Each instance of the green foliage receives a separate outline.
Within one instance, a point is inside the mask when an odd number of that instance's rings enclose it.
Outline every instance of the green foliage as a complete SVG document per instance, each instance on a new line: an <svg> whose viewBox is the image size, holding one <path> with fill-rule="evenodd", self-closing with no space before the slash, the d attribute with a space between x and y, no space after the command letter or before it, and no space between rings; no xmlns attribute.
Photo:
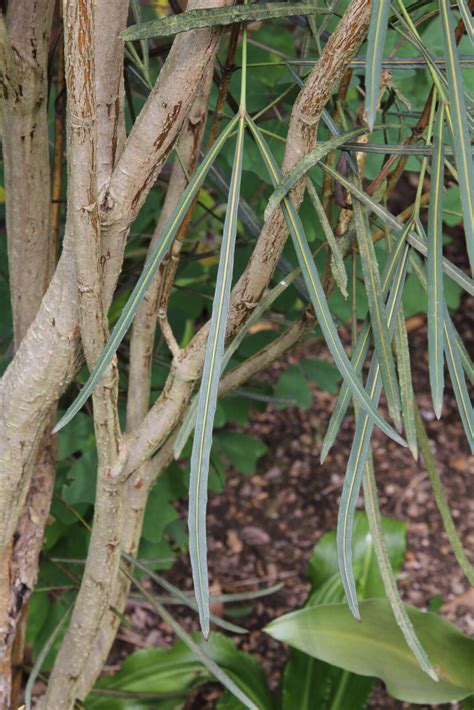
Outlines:
<svg viewBox="0 0 474 710"><path fill-rule="evenodd" d="M408 648L401 632L395 621L388 601L384 599L371 599L360 603L361 621L356 621L345 604L327 604L294 612L271 623L266 629L270 635L326 662L336 664L349 671L368 676L376 676L384 680L389 693L399 700L417 703L440 703L463 699L471 694L474 687L472 675L472 655L474 651L474 642L445 620L429 612L424 613L406 604L407 612L433 664L438 670L440 681L436 683L420 669L417 661Z"/></svg>

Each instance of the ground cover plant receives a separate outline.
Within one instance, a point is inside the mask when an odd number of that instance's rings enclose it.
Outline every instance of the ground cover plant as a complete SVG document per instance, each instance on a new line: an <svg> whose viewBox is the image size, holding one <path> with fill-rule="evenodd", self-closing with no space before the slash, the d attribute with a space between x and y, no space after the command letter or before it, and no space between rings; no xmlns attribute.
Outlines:
<svg viewBox="0 0 474 710"><path fill-rule="evenodd" d="M223 489L227 464L251 476L267 448L258 438L235 427L247 423L250 408L309 406L311 383L339 394L320 448L323 461L335 443L350 406L357 415L341 498L336 537L338 607L334 612L319 603L272 622L267 632L302 651L322 661L361 674L356 661L330 640L340 622L359 634L384 620L408 660L394 678L371 666L366 675L383 677L393 695L416 703L461 700L472 692L463 674L471 642L438 618L434 621L402 603L379 510L370 439L375 428L424 461L444 526L460 567L472 584L473 570L455 526L412 385L406 317L421 310L427 313L430 394L433 414L440 419L448 375L469 449L473 449L472 361L451 315L473 291L472 147L471 3L384 1L235 3L225 0L154 3L24 0L5 3L0 26L3 175L6 233L2 279L0 458L0 707L85 707L112 647L132 587L146 597L182 641L172 665L183 655L194 678L197 663L227 688L223 703L270 708L228 661L233 643L208 637L212 623L238 635L244 629L211 614L207 562L206 508L208 492ZM381 585L368 600L358 577L355 509L362 489ZM274 387L256 376L307 338L318 342L322 358L307 358L285 370ZM195 597L184 595L165 578L176 551L188 551ZM197 610L202 636L189 637L166 606L177 600ZM430 633L451 649L460 675L456 679L429 642ZM408 178L415 182L414 197L398 210L394 197ZM187 526L179 519L173 502L189 494ZM164 601L151 596L146 577L164 588ZM446 245L458 240L459 264L446 256ZM176 707L175 697L161 699L158 706ZM34 651L30 663L23 663L25 644ZM182 697L183 687L160 690ZM311 642L324 632L324 649ZM351 343L340 340L348 326ZM159 653L150 665L166 663ZM303 634L315 624L309 643Z"/></svg>

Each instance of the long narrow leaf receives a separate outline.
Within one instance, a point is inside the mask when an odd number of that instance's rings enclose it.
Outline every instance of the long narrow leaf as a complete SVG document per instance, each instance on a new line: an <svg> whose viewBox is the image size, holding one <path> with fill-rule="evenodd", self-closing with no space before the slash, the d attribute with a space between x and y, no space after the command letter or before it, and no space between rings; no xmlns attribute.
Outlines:
<svg viewBox="0 0 474 710"><path fill-rule="evenodd" d="M372 239L366 211L359 201L355 200L353 204L353 210L357 239L364 278L364 283L368 299L369 310L376 355L378 360L390 414L397 427L401 429L401 418L400 411L401 407L399 390L395 371L395 367L389 335L387 319L380 278L378 263Z"/></svg>
<svg viewBox="0 0 474 710"><path fill-rule="evenodd" d="M461 540L456 529L452 516L449 504L446 499L440 474L439 474L435 460L431 450L430 444L420 412L417 404L415 402L415 417L417 433L417 438L426 469L430 478L432 488L436 503L442 519L445 530L455 556L460 566L471 585L474 585L474 567L470 562L465 551Z"/></svg>
<svg viewBox="0 0 474 710"><path fill-rule="evenodd" d="M451 319L446 304L444 304L445 313L444 322L444 332L445 336L444 340L446 357L452 385L461 418L466 435L472 454L474 454L474 411L470 399L464 376L460 353L456 346L456 337Z"/></svg>
<svg viewBox="0 0 474 710"><path fill-rule="evenodd" d="M359 618L355 581L352 566L352 533L356 506L369 449L373 426L372 422L365 413L358 412L355 432L343 486L338 514L337 535L338 563L342 582L351 611L355 617ZM397 316L400 307L406 270L409 248L406 244L393 281L387 306L387 313L389 333L392 337L395 328ZM367 381L367 392L376 407L380 397L382 386L380 374L380 366L377 359L373 356Z"/></svg>
<svg viewBox="0 0 474 710"><path fill-rule="evenodd" d="M344 297L347 297L347 274L342 253L323 206L312 181L308 179L307 187L308 195L316 212L328 245L331 252L331 261L330 261L332 273L336 283Z"/></svg>
<svg viewBox="0 0 474 710"><path fill-rule="evenodd" d="M459 333L456 329L452 323L451 323L454 334L455 340L455 344L464 370L468 379L473 386L474 384L474 364L463 342Z"/></svg>
<svg viewBox="0 0 474 710"><path fill-rule="evenodd" d="M458 6L462 16L464 23L467 35L472 43L474 43L474 25L470 8L469 8L467 0L458 0ZM461 57L458 58L461 64Z"/></svg>
<svg viewBox="0 0 474 710"><path fill-rule="evenodd" d="M338 148L347 141L355 138L367 132L367 128L360 128L345 132L331 138L323 143L320 143L300 160L296 164L283 178L280 184L271 196L265 209L264 219L267 220L271 214L296 183L312 168L316 165L327 155Z"/></svg>
<svg viewBox="0 0 474 710"><path fill-rule="evenodd" d="M445 299L443 303L444 333L444 342L445 352L456 401L470 448L474 452L474 414L463 372L463 363L468 375L472 367L472 363L456 330L450 316ZM424 267L419 263L418 259L412 259L412 267L425 291L428 289L428 282ZM418 228L423 234L423 227L419 223Z"/></svg>
<svg viewBox="0 0 474 710"><path fill-rule="evenodd" d="M241 117L239 123L227 212L224 227L215 294L198 403L195 435L192 449L189 497L189 546L195 591L202 631L207 639L209 632L209 595L207 565L206 517L207 495L207 486L210 454L212 443L212 432L217 401L217 393L222 364L225 334L230 297L238 216L238 206L241 181L245 122Z"/></svg>
<svg viewBox="0 0 474 710"><path fill-rule="evenodd" d="M365 474L363 480L365 506L379 570L383 581L385 591L395 618L409 647L418 661L421 667L434 681L438 681L438 677L425 652L416 634L413 624L410 619L399 593L394 573L390 561L382 527L382 522L378 502L375 477L373 466L372 453L370 452L367 461Z"/></svg>
<svg viewBox="0 0 474 710"><path fill-rule="evenodd" d="M192 10L182 13L132 26L123 31L120 35L121 39L128 41L170 36L187 31L209 27L222 26L245 22L255 22L272 19L320 13L320 9L309 3L272 2L257 4L211 8L200 10Z"/></svg>
<svg viewBox="0 0 474 710"><path fill-rule="evenodd" d="M418 458L418 452L415 423L413 414L414 404L414 393L412 381L408 336L405 318L403 310L403 306L401 306L397 318L397 323L395 333L395 339L397 358L397 363L400 387L403 423L408 446L415 460Z"/></svg>
<svg viewBox="0 0 474 710"><path fill-rule="evenodd" d="M343 382L323 441L321 455L321 464L325 460L335 440L348 407L351 399L351 393L345 382ZM384 270L382 278L382 289L385 300L387 297L403 247L411 224L408 224L389 255L389 258ZM351 360L353 366L358 375L361 371L362 367L368 352L371 339L370 320L368 317L362 327L359 334L356 347Z"/></svg>
<svg viewBox="0 0 474 710"><path fill-rule="evenodd" d="M355 197L365 204L381 219L391 227L398 234L403 231L404 225L393 215L388 210L378 203L365 192L337 171L326 164L321 162L319 164L321 168L339 182ZM444 272L464 290L470 295L474 295L474 281L453 264L447 259L444 256L442 262ZM426 257L428 249L427 246L427 240L422 238L415 231L410 231L407 237L410 244L421 254Z"/></svg>
<svg viewBox="0 0 474 710"><path fill-rule="evenodd" d="M241 344L252 325L254 325L275 300L295 281L300 271L298 266L283 279L262 298L238 333L226 349L222 359L222 372L224 371L232 356ZM175 441L173 448L174 459L178 459L181 455L182 451L188 440L195 426L198 398L196 395L192 400L189 406Z"/></svg>
<svg viewBox="0 0 474 710"><path fill-rule="evenodd" d="M450 101L448 108L452 115L451 129L457 169L459 178L460 195L463 212L467 248L472 272L474 272L474 217L473 213L474 173L472 158L470 135L468 125L463 83L454 33L454 23L449 0L440 0L439 4L448 80L448 90Z"/></svg>
<svg viewBox="0 0 474 710"><path fill-rule="evenodd" d="M365 80L366 86L365 109L369 128L373 131L377 109L382 64L383 50L391 4L391 0L380 0L373 3L372 8L368 37Z"/></svg>
<svg viewBox="0 0 474 710"><path fill-rule="evenodd" d="M382 417L372 403L355 372L344 350L333 321L316 267L303 230L299 216L291 201L285 197L283 204L283 212L289 228L300 265L319 324L323 332L327 344L341 374L349 386L355 399L374 421L381 430L398 443L405 446L405 442ZM275 187L281 182L281 174L275 161L261 133L251 118L247 114L247 121L265 162L271 179Z"/></svg>
<svg viewBox="0 0 474 710"><path fill-rule="evenodd" d="M443 137L444 108L441 103L438 113L437 122L433 138L433 158L428 221L428 252L427 259L428 281L428 336L429 358L429 373L432 399L435 413L439 420L441 414L443 401L444 381L443 321L443 283L442 260L443 222L443 190L444 170Z"/></svg>
<svg viewBox="0 0 474 710"><path fill-rule="evenodd" d="M75 400L54 428L53 433L59 432L75 415L92 394L114 356L117 349L125 336L142 301L148 287L171 244L189 207L200 188L213 162L239 119L237 114L227 125L201 163L166 224L163 229L161 237L145 264L142 272L111 334L108 342L94 366L86 383Z"/></svg>

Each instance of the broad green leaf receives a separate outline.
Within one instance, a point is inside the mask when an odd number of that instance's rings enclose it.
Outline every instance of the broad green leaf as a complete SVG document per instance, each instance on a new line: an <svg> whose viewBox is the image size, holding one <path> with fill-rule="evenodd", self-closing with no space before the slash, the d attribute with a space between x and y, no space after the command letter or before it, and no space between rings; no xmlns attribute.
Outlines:
<svg viewBox="0 0 474 710"><path fill-rule="evenodd" d="M434 681L438 681L438 677L429 660L416 634L415 630L400 596L385 540L378 501L375 476L373 467L372 452L370 451L367 458L365 474L363 480L365 509L367 513L368 520L379 569L384 585L385 592L393 612L396 621L408 645L422 668Z"/></svg>
<svg viewBox="0 0 474 710"><path fill-rule="evenodd" d="M324 438L321 453L321 463L324 461L335 440L351 399L351 393L345 382L343 382ZM410 229L410 223L405 228L389 255L388 262L385 267L382 278L382 288L384 299L387 297L393 279L405 244L407 234ZM351 361L356 373L360 373L369 349L371 338L370 321L367 317L360 331L355 349Z"/></svg>
<svg viewBox="0 0 474 710"><path fill-rule="evenodd" d="M373 427L372 421L363 412L358 412L355 431L343 486L338 515L337 536L339 568L349 607L356 618L359 618L356 589L352 563L352 533L355 510L368 454ZM387 306L387 310L389 337L393 336L403 291L409 247L405 245L403 257L400 261L393 281ZM380 397L382 386L379 361L373 356L367 380L367 392L376 407Z"/></svg>
<svg viewBox="0 0 474 710"><path fill-rule="evenodd" d="M341 292L346 299L347 295L347 274L342 253L323 206L315 188L310 178L307 183L307 189L309 197L315 210L327 241L331 254L331 268L334 279Z"/></svg>
<svg viewBox="0 0 474 710"><path fill-rule="evenodd" d="M313 396L307 380L302 371L297 365L290 365L280 376L276 384L274 392L276 397L290 401L293 405L305 410L309 409L313 402ZM282 404L277 407L281 409L288 405Z"/></svg>
<svg viewBox="0 0 474 710"><path fill-rule="evenodd" d="M442 25L448 83L449 103L448 108L452 116L451 126L454 151L459 180L461 202L463 210L467 249L471 267L471 272L474 272L474 217L473 212L474 174L471 145L463 83L454 33L454 22L449 0L440 0L439 4L441 25Z"/></svg>
<svg viewBox="0 0 474 710"><path fill-rule="evenodd" d="M380 88L380 82L384 44L391 4L391 0L380 0L373 3L372 7L370 23L368 35L368 42L365 73L365 87L366 91L365 104L365 109L369 128L373 130L377 111L377 107Z"/></svg>
<svg viewBox="0 0 474 710"><path fill-rule="evenodd" d="M323 360L309 359L304 359L299 363L306 376L311 380L316 383L319 388L330 393L335 394L337 393L341 379L338 369L332 364Z"/></svg>
<svg viewBox="0 0 474 710"><path fill-rule="evenodd" d="M428 338L429 360L429 373L432 399L435 413L439 420L442 411L444 384L443 318L443 284L442 261L443 223L442 207L443 203L444 163L443 138L444 116L444 108L441 103L438 113L433 139L433 157L428 220L428 249L427 262L428 284Z"/></svg>
<svg viewBox="0 0 474 710"><path fill-rule="evenodd" d="M168 697L174 699L173 707L181 706L188 694L195 688L213 680L213 675L187 646L184 642L179 641L170 648L152 648L136 651L127 657L119 671L110 677L100 679L86 701L87 707L91 710L108 709L127 710L138 708L155 707L161 708L161 703ZM206 644L198 634L192 634L193 642L245 690L255 701L254 707L266 710L272 707L270 698L264 675L258 663L252 656L237 649L232 641L220 634L213 632ZM130 698L119 701L112 695L113 691L129 694ZM109 696L105 691L112 691ZM120 704L112 705L115 701ZM102 697L100 691L105 692Z"/></svg>
<svg viewBox="0 0 474 710"><path fill-rule="evenodd" d="M416 633L438 673L440 680L436 683L420 668L395 620L388 600L374 599L361 602L361 622L356 621L344 604L327 604L305 609L288 614L270 623L265 630L271 636L326 662L336 665L352 672L382 678L390 695L401 701L429 704L435 704L459 700L471 694L474 689L474 678L472 672L472 660L474 652L474 642L443 618L431 613L423 613L408 604L405 608Z"/></svg>
<svg viewBox="0 0 474 710"><path fill-rule="evenodd" d="M327 141L319 144L302 158L296 164L289 172L284 175L271 196L265 209L265 221L269 218L272 213L296 183L312 168L320 162L329 153L338 148L345 142L353 139L367 132L368 128L361 127L339 134L331 138Z"/></svg>
<svg viewBox="0 0 474 710"><path fill-rule="evenodd" d="M223 145L235 127L239 119L237 114L228 124L217 139L199 166L179 201L177 206L164 227L161 237L146 262L142 272L121 315L112 331L108 342L94 366L86 383L72 404L53 429L53 433L57 432L65 426L75 415L92 394L114 356L117 349L125 336L138 309L145 295L147 289L170 246L179 228L182 221L201 186L209 170Z"/></svg>
<svg viewBox="0 0 474 710"><path fill-rule="evenodd" d="M373 199L365 192L359 188L351 181L346 178L340 173L324 163L320 163L321 168L339 182L355 197L370 208L379 218L386 223L398 234L404 230L405 226L385 208ZM474 283L472 279L467 276L457 267L444 257L442 263L444 272L465 290L470 295L474 295ZM410 244L421 254L426 257L427 255L427 241L421 237L414 231L409 231L407 237Z"/></svg>
<svg viewBox="0 0 474 710"><path fill-rule="evenodd" d="M359 201L355 200L353 204L353 213L365 287L368 298L371 326L374 343L390 414L398 429L402 428L400 412L401 406L400 397L390 339L377 258L368 221L367 212Z"/></svg>
<svg viewBox="0 0 474 710"><path fill-rule="evenodd" d="M129 27L120 34L121 39L128 41L170 36L187 31L209 27L224 26L237 23L262 21L268 19L285 18L293 16L313 14L322 11L309 3L275 2L236 6L231 6L188 11L183 13Z"/></svg>
<svg viewBox="0 0 474 710"><path fill-rule="evenodd" d="M373 679L350 673L316 659L302 652L292 648L289 653L283 676L283 710L314 710L334 710L338 708L364 709L373 684ZM314 547L309 566L309 576L313 587L305 606L311 606L342 601L344 595L339 576L337 562L336 530L325 534ZM357 586L361 599L384 595L384 588L374 553L374 542L370 533L366 513L358 512L355 517L353 544ZM399 521L383 518L381 524L386 539L390 563L395 572L399 572L402 566L406 547L406 525Z"/></svg>
<svg viewBox="0 0 474 710"><path fill-rule="evenodd" d="M361 599L381 597L386 594L374 552L374 541L371 535L367 514L359 511L355 513L352 542L353 561L358 591ZM313 591L326 588L329 581L337 580L337 591L330 596L325 594L323 598L317 597L317 603L327 603L335 601L343 601L343 590L339 575L337 551L337 530L332 530L324 535L315 545L310 559L308 572ZM382 523L383 532L386 540L390 563L395 573L399 573L403 564L406 547L406 524L398 520L383 518Z"/></svg>
<svg viewBox="0 0 474 710"><path fill-rule="evenodd" d="M223 431L218 433L215 440L216 448L222 451L232 466L245 475L252 475L256 473L256 469L259 459L267 453L267 446L258 438L247 433L239 432Z"/></svg>
<svg viewBox="0 0 474 710"><path fill-rule="evenodd" d="M195 433L191 458L188 523L189 527L189 546L195 591L202 631L206 638L209 633L209 596L207 566L206 515L207 497L207 486L209 471L209 461L212 444L212 433L217 400L218 385L221 372L228 310L229 306L238 218L238 206L241 180L245 121L240 117L238 128L233 170L222 240L220 258L209 333L206 348L203 372L197 408Z"/></svg>
<svg viewBox="0 0 474 710"><path fill-rule="evenodd" d="M387 423L381 416L371 402L352 366L345 352L332 319L321 282L298 215L290 199L284 198L283 209L301 268L319 324L323 332L326 342L340 372L348 384L355 398L363 409L369 413L379 428L398 443L405 445L404 441ZM261 133L247 114L247 122L264 159L271 179L275 187L281 182L281 174L275 161L269 150Z"/></svg>

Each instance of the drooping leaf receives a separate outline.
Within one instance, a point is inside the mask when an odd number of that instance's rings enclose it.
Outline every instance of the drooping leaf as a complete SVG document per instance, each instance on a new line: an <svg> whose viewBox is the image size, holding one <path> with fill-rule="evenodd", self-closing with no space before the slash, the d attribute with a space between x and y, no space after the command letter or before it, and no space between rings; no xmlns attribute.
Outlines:
<svg viewBox="0 0 474 710"><path fill-rule="evenodd" d="M474 43L474 26L471 11L468 4L467 0L458 0L457 3L463 19L466 31L471 43ZM461 58L458 59L461 65Z"/></svg>
<svg viewBox="0 0 474 710"><path fill-rule="evenodd" d="M474 413L464 376L460 352L456 345L456 336L453 324L448 311L446 304L444 304L444 344L447 362L451 380L456 400L466 436L472 454L474 454Z"/></svg>
<svg viewBox="0 0 474 710"><path fill-rule="evenodd" d="M443 320L443 283L442 260L443 226L443 215L442 211L443 201L444 164L443 143L444 108L441 103L439 108L436 126L433 139L433 155L428 224L428 249L427 262L428 284L428 329L429 373L432 399L436 416L440 419L443 403L444 379Z"/></svg>
<svg viewBox="0 0 474 710"><path fill-rule="evenodd" d="M391 4L391 0L381 0L372 4L372 8L368 36L368 41L365 74L365 84L366 88L365 107L367 122L371 131L373 129L376 117L382 67L382 61L384 45L388 22Z"/></svg>
<svg viewBox="0 0 474 710"><path fill-rule="evenodd" d="M413 390L408 335L403 307L401 304L397 319L397 323L395 333L395 338L398 375L399 379L404 429L408 445L414 459L417 460L418 454L414 416L413 412L415 395Z"/></svg>
<svg viewBox="0 0 474 710"><path fill-rule="evenodd" d="M352 563L352 532L356 505L368 455L373 426L372 422L363 412L357 412L356 426L342 491L338 515L337 536L339 568L349 607L356 618L359 618L356 588ZM392 285L387 305L387 313L389 337L393 336L398 312L402 297L409 247L405 244L403 256L399 263ZM367 380L367 392L376 406L380 397L382 385L379 361L373 356Z"/></svg>
<svg viewBox="0 0 474 710"><path fill-rule="evenodd" d="M109 340L94 366L86 383L72 404L53 429L53 433L57 432L65 426L75 415L92 394L114 356L116 351L123 339L145 295L147 289L170 246L179 228L182 221L201 186L209 170L223 145L231 133L239 119L237 114L227 125L204 158L180 199L175 209L163 229L161 237L146 262L142 272L122 313L111 333Z"/></svg>
<svg viewBox="0 0 474 710"><path fill-rule="evenodd" d="M237 23L250 22L257 22L269 19L284 18L312 14L322 11L309 3L271 2L247 5L210 8L199 10L193 10L132 26L123 31L120 35L121 39L128 41L170 36L187 31L209 27L224 26Z"/></svg>
<svg viewBox="0 0 474 710"><path fill-rule="evenodd" d="M327 154L338 148L346 141L354 139L367 132L367 128L360 127L349 131L345 132L331 138L327 141L319 144L296 163L296 165L283 177L273 193L270 197L265 212L266 221L272 213L292 188L309 170L322 161Z"/></svg>
<svg viewBox="0 0 474 710"><path fill-rule="evenodd" d="M204 636L207 637L209 632L209 595L207 569L206 513L207 499L207 486L214 417L217 401L217 394L224 350L224 342L231 288L235 245L238 217L238 205L241 181L245 122L242 117L239 122L232 177L222 240L221 251L209 333L206 348L203 372L197 408L195 433L191 458L191 464L188 523L189 527L189 546L193 575L193 579L201 626Z"/></svg>
<svg viewBox="0 0 474 710"><path fill-rule="evenodd" d="M379 569L384 585L385 592L393 612L396 621L407 643L423 670L436 682L438 677L429 660L427 655L416 634L415 630L400 596L395 577L390 561L389 555L382 527L382 520L379 509L375 477L373 468L372 451L367 458L363 481L364 491L364 502Z"/></svg>
<svg viewBox="0 0 474 710"><path fill-rule="evenodd" d="M404 441L386 422L375 409L350 363L339 338L329 309L321 282L298 215L290 199L284 198L283 209L305 281L309 292L312 304L315 309L319 324L322 330L329 349L341 373L351 390L354 397L360 405L386 434L399 443L405 445ZM263 157L271 179L275 187L281 182L281 175L277 165L261 133L251 118L247 114L247 121L250 128Z"/></svg>
<svg viewBox="0 0 474 710"><path fill-rule="evenodd" d="M336 283L344 297L347 297L347 274L342 253L323 206L315 188L311 180L308 180L307 187L308 194L315 210L322 228L331 252L331 269Z"/></svg>
<svg viewBox="0 0 474 710"><path fill-rule="evenodd" d="M388 600L373 599L361 602L361 622L356 621L344 604L327 604L297 611L276 619L267 626L265 631L273 637L324 661L362 675L375 676L382 679L391 695L401 701L429 704L434 704L459 700L471 694L474 689L474 680L472 672L472 659L474 652L474 642L446 620L432 613L423 613L408 604L404 606L418 637L440 677L439 682L434 682L419 666L395 620Z"/></svg>
<svg viewBox="0 0 474 710"><path fill-rule="evenodd" d="M339 182L355 197L370 208L373 212L391 227L395 233L399 234L404 230L404 225L384 207L340 173L324 163L320 163L321 168ZM458 284L470 295L474 295L474 281L465 274L444 256L442 262L444 273L454 280ZM410 230L407 236L409 243L421 254L426 257L427 255L427 241L414 231Z"/></svg>
<svg viewBox="0 0 474 710"><path fill-rule="evenodd" d="M321 462L325 462L324 461L335 440L348 407L351 399L351 393L345 382L343 382L324 438L321 453ZM394 277L410 226L408 223L389 255L388 263L386 265L382 277L382 290L384 299L387 297L391 283ZM359 374L361 370L369 349L371 339L370 320L367 318L360 331L355 349L351 361L355 371Z"/></svg>
<svg viewBox="0 0 474 710"><path fill-rule="evenodd" d="M383 296L378 263L368 221L366 210L359 201L355 200L353 204L354 220L366 292L367 292L372 333L383 385L387 399L390 414L397 427L401 429L401 418L400 413L401 407L399 391L388 328L387 316Z"/></svg>
<svg viewBox="0 0 474 710"><path fill-rule="evenodd" d="M452 117L451 126L453 144L459 180L461 202L463 211L466 242L471 268L471 272L474 272L474 222L473 207L474 185L474 173L470 135L468 124L463 82L455 38L453 17L449 0L440 0L439 6L445 54L449 101L448 109Z"/></svg>

